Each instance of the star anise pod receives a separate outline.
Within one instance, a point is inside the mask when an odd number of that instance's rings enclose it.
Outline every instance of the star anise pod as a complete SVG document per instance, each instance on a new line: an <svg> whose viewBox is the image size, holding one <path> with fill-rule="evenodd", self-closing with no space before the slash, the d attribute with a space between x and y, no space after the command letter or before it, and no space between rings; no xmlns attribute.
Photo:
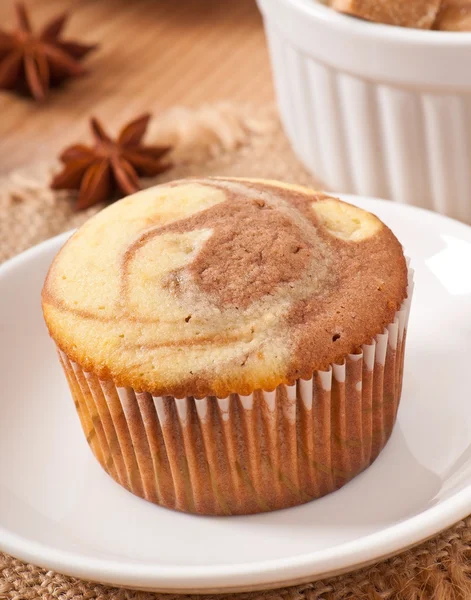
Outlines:
<svg viewBox="0 0 471 600"><path fill-rule="evenodd" d="M77 211L116 197L116 191L123 197L140 190L139 176L153 177L169 169L172 163L161 159L171 150L170 146L147 146L142 143L151 115L145 114L123 126L116 140L111 139L97 119L93 117L90 122L95 144L92 148L81 144L71 146L64 150L60 157L65 166L61 172L54 177L51 183L51 189L73 189L80 190L75 207Z"/></svg>
<svg viewBox="0 0 471 600"><path fill-rule="evenodd" d="M79 61L97 46L87 45L74 41L65 41L60 38L67 19L67 14L65 13L53 19L37 34L33 33L27 9L23 3L16 3L17 29L9 33L0 28L0 89L11 90L30 95L37 101L41 101L45 99L49 88L56 86L66 79L82 75L86 71Z"/></svg>

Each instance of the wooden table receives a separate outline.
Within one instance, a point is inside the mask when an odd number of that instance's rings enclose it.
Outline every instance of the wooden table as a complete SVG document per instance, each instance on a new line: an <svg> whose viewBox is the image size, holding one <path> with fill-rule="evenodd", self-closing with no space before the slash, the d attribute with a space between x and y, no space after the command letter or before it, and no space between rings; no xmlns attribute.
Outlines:
<svg viewBox="0 0 471 600"><path fill-rule="evenodd" d="M71 16L64 36L99 43L101 48L86 59L89 74L52 93L46 103L40 104L5 93L0 93L0 174L35 160L52 158L67 144L88 138L88 117L95 114L113 128L142 112L149 110L155 114L173 105L193 106L223 100L239 103L262 104L273 100L270 72L261 19L254 0L27 0L34 25L41 26L48 18L70 8ZM8 0L0 0L0 25L8 30L13 23L13 4Z"/></svg>

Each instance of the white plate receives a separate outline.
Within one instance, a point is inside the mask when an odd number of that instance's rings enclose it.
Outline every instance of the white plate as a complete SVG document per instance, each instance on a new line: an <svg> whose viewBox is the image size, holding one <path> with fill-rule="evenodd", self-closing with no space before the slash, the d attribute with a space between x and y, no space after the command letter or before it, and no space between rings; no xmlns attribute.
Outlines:
<svg viewBox="0 0 471 600"><path fill-rule="evenodd" d="M471 228L438 215L407 206L373 200L349 198L353 202L380 215L399 236L416 269L416 288L408 337L405 383L398 423L388 446L372 467L340 491L303 506L273 513L243 517L206 518L184 515L151 505L122 489L103 472L89 451L50 340L43 325L39 295L48 266L68 235L52 239L0 267L0 378L3 387L0 401L0 548L22 559L64 573L88 579L139 588L172 591L238 590L278 586L342 572L387 556L427 538L471 512L471 412L470 408L471 292Z"/></svg>

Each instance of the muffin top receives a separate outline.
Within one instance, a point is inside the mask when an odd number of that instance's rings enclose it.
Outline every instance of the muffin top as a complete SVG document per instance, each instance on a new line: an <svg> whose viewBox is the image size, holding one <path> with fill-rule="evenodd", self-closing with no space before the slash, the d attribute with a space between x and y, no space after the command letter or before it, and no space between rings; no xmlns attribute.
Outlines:
<svg viewBox="0 0 471 600"><path fill-rule="evenodd" d="M376 216L325 194L301 187L272 181L218 178L183 180L147 189L113 204L93 217L73 235L54 259L41 294L45 319L54 342L73 360L102 378L111 378L120 386L128 386L160 396L226 396L232 392L246 395L257 389L271 390L281 383L293 383L296 378L310 378L314 370L324 370L350 353L356 353L389 323L407 295L407 269L401 246L391 231Z"/></svg>

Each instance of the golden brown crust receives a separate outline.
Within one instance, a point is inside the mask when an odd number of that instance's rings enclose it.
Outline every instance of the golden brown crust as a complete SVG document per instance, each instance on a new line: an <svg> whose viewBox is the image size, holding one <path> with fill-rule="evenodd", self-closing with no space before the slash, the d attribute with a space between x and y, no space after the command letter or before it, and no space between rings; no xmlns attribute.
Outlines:
<svg viewBox="0 0 471 600"><path fill-rule="evenodd" d="M52 338L71 359L103 379L113 379L117 385L150 392L156 396L226 396L232 393L248 394L257 389L269 390L321 370L355 352L389 324L406 296L407 270L401 246L391 231L372 215L320 193L280 183L249 180L213 179L185 181L151 189L110 207L88 222L69 242L54 261L43 289L43 311Z"/></svg>
<svg viewBox="0 0 471 600"><path fill-rule="evenodd" d="M440 6L441 0L331 0L330 4L334 9L363 19L385 24L413 28L430 29L433 25Z"/></svg>
<svg viewBox="0 0 471 600"><path fill-rule="evenodd" d="M436 20L434 24L434 29L445 31L471 31L471 0L442 0L439 12Z"/></svg>

